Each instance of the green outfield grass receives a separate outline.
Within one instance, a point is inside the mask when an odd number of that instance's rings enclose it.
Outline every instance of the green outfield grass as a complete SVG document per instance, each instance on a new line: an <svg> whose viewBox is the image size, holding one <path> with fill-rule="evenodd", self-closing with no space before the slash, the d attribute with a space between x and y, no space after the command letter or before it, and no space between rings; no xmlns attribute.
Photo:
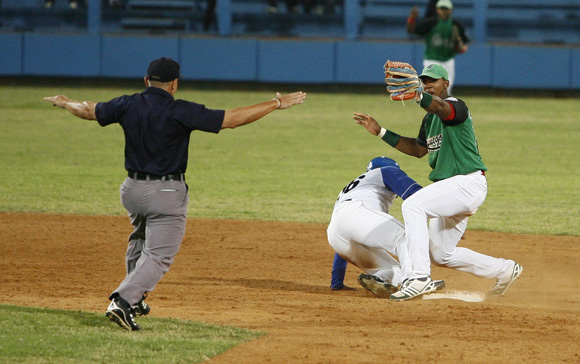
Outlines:
<svg viewBox="0 0 580 364"><path fill-rule="evenodd" d="M189 217L200 217L328 223L336 195L346 184L364 170L368 160L381 154L396 159L407 173L426 186L429 169L426 158L418 159L404 155L370 134L352 120L353 111L370 113L386 127L406 136L416 137L424 111L410 101L406 106L388 100L383 86L366 88L363 93L324 92L322 87L301 87L309 94L305 104L288 110L278 111L253 124L233 130L224 130L219 135L197 132L192 133L187 181L190 187ZM94 122L81 120L43 101L41 97L63 93L72 98L83 100L104 101L123 94L141 91L142 80L132 84L124 83L116 88L114 83L88 87L59 85L27 86L0 86L0 212L39 212L89 214L126 214L119 203L118 188L124 177L122 131L117 125L101 128ZM580 195L577 190L580 174L577 158L574 153L580 143L580 124L576 118L579 102L574 98L551 98L475 96L456 94L467 102L473 116L481 153L488 168L489 191L486 201L470 222L469 228L520 233L580 235ZM263 101L273 97L275 91L292 92L296 87L261 85L258 90L196 88L191 84L183 84L177 97L202 103L211 108L232 108ZM400 200L391 211L400 219Z"/></svg>
<svg viewBox="0 0 580 364"><path fill-rule="evenodd" d="M61 364L104 363L200 363L222 353L231 347L261 336L265 333L230 327L222 327L189 321L155 318L141 318L147 321L147 330L132 332L121 330L116 324L104 319L102 314L73 311L53 310L0 304L0 361L5 364L12 363L57 363Z"/></svg>

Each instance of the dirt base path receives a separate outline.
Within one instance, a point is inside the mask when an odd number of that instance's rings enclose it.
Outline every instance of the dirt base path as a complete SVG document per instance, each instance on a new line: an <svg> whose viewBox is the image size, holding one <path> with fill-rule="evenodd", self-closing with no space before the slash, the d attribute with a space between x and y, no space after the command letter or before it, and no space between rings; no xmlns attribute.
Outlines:
<svg viewBox="0 0 580 364"><path fill-rule="evenodd" d="M504 297L492 298L480 303L470 303L454 300L420 300L397 302L374 298L362 290L333 292L328 288L333 252L326 241L325 224L309 224L200 219L189 219L185 240L174 264L148 299L154 317L171 317L250 328L269 332L266 336L234 348L210 361L216 363L381 363L392 361L404 363L580 363L580 293L578 286L580 275L580 237L515 235L470 230L462 244L480 252L514 259L524 266L524 273ZM124 276L124 255L127 237L131 230L128 218L37 214L5 214L0 214L0 259L2 270L0 277L0 302L21 305L100 312L105 313L107 297ZM450 289L487 292L495 282L452 270L434 267L433 278L445 279ZM357 267L348 266L346 283L356 288ZM147 317L138 320L147 331Z"/></svg>

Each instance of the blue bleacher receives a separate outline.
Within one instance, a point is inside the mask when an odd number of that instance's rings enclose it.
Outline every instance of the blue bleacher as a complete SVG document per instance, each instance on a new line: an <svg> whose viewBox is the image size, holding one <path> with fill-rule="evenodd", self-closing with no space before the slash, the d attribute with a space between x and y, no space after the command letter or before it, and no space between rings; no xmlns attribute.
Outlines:
<svg viewBox="0 0 580 364"><path fill-rule="evenodd" d="M487 0L486 41L491 42L510 42L556 44L580 44L580 0ZM287 12L283 0L277 13L266 12L268 0L230 0L231 26L229 36L258 36L319 38L345 38L345 10L339 0L330 12L305 14L302 8L298 13ZM172 32L183 34L202 34L217 35L219 31L215 22L208 32L204 32L201 26L206 4L206 0L126 0L124 9L109 9L107 0L103 0L101 27L102 32L145 32L149 33ZM1 31L85 31L87 27L87 10L84 6L74 10L68 8L68 0L56 0L53 9L43 9L43 0L2 0L0 11ZM406 20L411 8L416 5L424 12L428 0L343 0L355 1L360 13L356 39L383 39L418 40L419 38L408 35L405 29ZM454 0L454 17L463 22L470 36L474 34L474 0Z"/></svg>

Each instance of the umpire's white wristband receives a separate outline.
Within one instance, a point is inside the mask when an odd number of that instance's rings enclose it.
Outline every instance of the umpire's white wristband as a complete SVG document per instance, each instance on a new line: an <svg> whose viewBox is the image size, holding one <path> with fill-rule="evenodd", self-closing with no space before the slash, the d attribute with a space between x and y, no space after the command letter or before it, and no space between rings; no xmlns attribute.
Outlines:
<svg viewBox="0 0 580 364"><path fill-rule="evenodd" d="M384 134L385 135L387 131L385 128L381 127L381 130L379 134L377 135L381 138L383 138Z"/></svg>

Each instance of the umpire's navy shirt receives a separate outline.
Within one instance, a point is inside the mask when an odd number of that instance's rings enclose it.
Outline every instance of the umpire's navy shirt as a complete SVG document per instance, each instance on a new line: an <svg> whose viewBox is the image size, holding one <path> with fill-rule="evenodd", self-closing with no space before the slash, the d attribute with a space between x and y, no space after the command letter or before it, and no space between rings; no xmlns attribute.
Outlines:
<svg viewBox="0 0 580 364"><path fill-rule="evenodd" d="M162 89L154 87L149 87L141 93L122 96L106 102L101 102L96 105L95 111L98 123L103 127L113 123L118 123L122 126L125 136L125 168L129 171L160 175L179 173L185 173L187 166L189 141L191 132L197 130L216 133L220 131L226 111L208 109L203 105L182 100L175 100L169 93Z"/></svg>

